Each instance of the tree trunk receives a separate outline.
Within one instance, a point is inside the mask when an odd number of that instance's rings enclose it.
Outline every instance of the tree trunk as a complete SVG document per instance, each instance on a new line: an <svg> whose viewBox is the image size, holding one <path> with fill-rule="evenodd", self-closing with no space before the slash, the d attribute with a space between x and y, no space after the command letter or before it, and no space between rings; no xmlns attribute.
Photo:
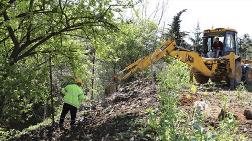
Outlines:
<svg viewBox="0 0 252 141"><path fill-rule="evenodd" d="M91 99L93 99L94 93L94 82L95 68L96 55L96 51L94 48L93 57L92 64L93 64L92 68L93 66L92 70L92 74L91 87L92 88L91 93Z"/></svg>

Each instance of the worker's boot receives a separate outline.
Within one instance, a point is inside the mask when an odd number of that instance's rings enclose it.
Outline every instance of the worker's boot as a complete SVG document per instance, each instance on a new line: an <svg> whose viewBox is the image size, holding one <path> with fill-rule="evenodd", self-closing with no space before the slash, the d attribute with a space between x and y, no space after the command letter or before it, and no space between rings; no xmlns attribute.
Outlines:
<svg viewBox="0 0 252 141"><path fill-rule="evenodd" d="M71 130L75 130L77 126L76 124L71 124L70 127Z"/></svg>

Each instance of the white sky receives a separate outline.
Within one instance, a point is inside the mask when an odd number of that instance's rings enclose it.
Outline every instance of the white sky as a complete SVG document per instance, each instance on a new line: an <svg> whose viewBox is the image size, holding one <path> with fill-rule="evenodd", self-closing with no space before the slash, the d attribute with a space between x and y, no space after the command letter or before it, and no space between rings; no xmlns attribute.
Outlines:
<svg viewBox="0 0 252 141"><path fill-rule="evenodd" d="M161 26L165 23L166 25L171 23L173 18L177 13L183 9L187 9L187 11L181 15L181 21L182 19L181 25L182 31L192 32L196 26L198 21L199 22L201 30L208 29L214 27L214 28L223 27L235 28L238 32L238 37L246 33L250 34L252 37L252 20L250 16L252 13L252 0L144 0L145 4L147 8L146 12L146 17L152 20L156 20L157 24L161 14L160 14L163 8L165 9L161 24L159 25ZM158 5L159 2L159 9L158 13L155 19L153 13Z"/></svg>

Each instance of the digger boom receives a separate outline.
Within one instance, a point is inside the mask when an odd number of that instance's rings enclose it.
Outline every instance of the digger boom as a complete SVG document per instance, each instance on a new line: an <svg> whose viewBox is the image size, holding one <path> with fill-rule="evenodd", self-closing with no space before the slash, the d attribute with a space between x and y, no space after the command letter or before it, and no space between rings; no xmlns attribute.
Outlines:
<svg viewBox="0 0 252 141"><path fill-rule="evenodd" d="M194 70L196 70L200 72L204 75L208 77L210 77L214 75L215 70L217 67L217 62L213 64L213 66L210 70L205 64L205 62L210 60L207 58L202 57L196 52L192 51L181 48L177 48L176 45L175 40L168 40L162 47L157 49L151 54L143 58L138 59L137 61L133 63L128 66L122 71L119 74L118 78L119 80L123 80L127 79L130 75L137 71L140 71L146 69L146 68L162 58L168 55L173 57L187 64ZM228 57L232 63L231 68L234 68L234 60L235 56L234 53L230 53L229 57Z"/></svg>

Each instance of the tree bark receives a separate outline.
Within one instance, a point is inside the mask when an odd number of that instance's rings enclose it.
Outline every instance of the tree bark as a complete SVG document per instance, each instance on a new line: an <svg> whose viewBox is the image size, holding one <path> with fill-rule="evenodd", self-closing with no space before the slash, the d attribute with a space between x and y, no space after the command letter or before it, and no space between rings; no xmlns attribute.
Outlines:
<svg viewBox="0 0 252 141"><path fill-rule="evenodd" d="M92 75L91 88L92 88L91 95L91 99L93 99L94 93L94 82L95 68L96 55L96 51L94 48L93 56L92 65L93 63L92 71Z"/></svg>

